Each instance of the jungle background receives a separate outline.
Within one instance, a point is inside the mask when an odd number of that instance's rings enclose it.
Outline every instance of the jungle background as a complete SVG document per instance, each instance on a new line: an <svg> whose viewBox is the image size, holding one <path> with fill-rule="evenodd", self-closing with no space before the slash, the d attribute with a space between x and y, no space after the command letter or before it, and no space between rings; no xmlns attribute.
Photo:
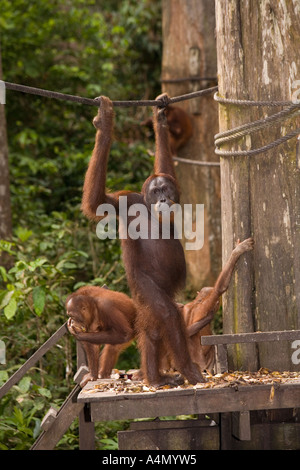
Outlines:
<svg viewBox="0 0 300 470"><path fill-rule="evenodd" d="M8 256L0 268L0 338L6 346L6 364L0 364L0 386L66 321L64 302L67 294L85 283L101 285L128 293L118 240L98 241L94 229L80 212L81 193L84 176L94 143L95 132L92 122L97 108L7 91L5 110L9 151L10 189L13 235L10 241L1 240L1 251ZM146 0L105 1L101 0L51 0L45 2L20 0L1 0L0 41L2 56L2 80L92 98L104 94L115 100L152 99L160 93L161 43L161 20L160 3ZM73 376L76 371L75 342L71 335L67 335L0 401L0 449L28 449L39 434L41 420L51 405L59 408L74 385ZM115 136L109 161L107 187L139 190L143 181L152 172L154 144L153 137L140 123L152 113L150 108L118 108L116 115ZM126 428L126 423L99 423L97 427L97 449L112 449L117 447L116 430ZM78 424L76 420L58 445L56 449L78 449ZM139 357L134 344L121 357L118 368L138 367Z"/></svg>

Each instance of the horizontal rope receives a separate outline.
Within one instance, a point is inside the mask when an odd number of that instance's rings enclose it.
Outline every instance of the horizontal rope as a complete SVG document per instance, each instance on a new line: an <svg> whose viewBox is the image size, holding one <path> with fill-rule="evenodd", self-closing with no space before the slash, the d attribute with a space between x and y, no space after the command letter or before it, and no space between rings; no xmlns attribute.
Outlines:
<svg viewBox="0 0 300 470"><path fill-rule="evenodd" d="M218 86L200 90L176 97L170 98L169 104L171 104L196 98L214 93L214 99L220 103L227 104L253 106L288 106L290 107L286 114L293 116L298 114L298 110L294 111L293 107L300 107L300 103L295 103L288 101L257 101L229 99L220 97L217 93ZM100 98L93 99L46 90L8 82L3 82L7 89L14 91L36 95L54 99L69 101L92 106L100 106ZM269 125L269 122L275 122L275 120L281 120L281 117L275 117L271 116L268 118L253 122L225 132L216 135L216 145L223 143L222 139L231 140L250 133L249 130L253 132ZM215 153L222 156L229 155L237 156L240 155L253 155L270 149L294 137L300 133L300 128L267 145L257 149L242 151L230 151L215 149ZM133 100L131 101L112 101L113 105L117 107L148 106L164 106L160 100ZM197 165L218 166L218 162L202 162L185 159L179 159L176 157L178 161Z"/></svg>
<svg viewBox="0 0 300 470"><path fill-rule="evenodd" d="M217 77L209 77L191 76L193 77L174 78L161 78L160 81L162 83L180 83L184 82L203 81L217 81Z"/></svg>
<svg viewBox="0 0 300 470"><path fill-rule="evenodd" d="M54 99L69 101L87 105L99 107L100 103L99 98L92 99L83 97L56 92L27 86L8 82L3 82L6 88L14 91L36 95ZM161 106L161 100L134 100L132 101L112 101L113 105L116 107L153 106ZM212 87L183 95L176 97L170 99L169 103L172 104L178 102L196 98L215 92L219 87Z"/></svg>
<svg viewBox="0 0 300 470"><path fill-rule="evenodd" d="M266 106L270 107L275 106L290 106L294 104L298 104L291 101L271 101L273 100L265 101L244 100L236 99L230 99L222 97L216 92L214 95L214 100L222 104L229 104L241 106Z"/></svg>
<svg viewBox="0 0 300 470"><path fill-rule="evenodd" d="M197 161L189 159L177 157L173 157L173 160L179 162L183 163L196 165L201 166L205 166L220 167L220 163L218 162L217 162Z"/></svg>

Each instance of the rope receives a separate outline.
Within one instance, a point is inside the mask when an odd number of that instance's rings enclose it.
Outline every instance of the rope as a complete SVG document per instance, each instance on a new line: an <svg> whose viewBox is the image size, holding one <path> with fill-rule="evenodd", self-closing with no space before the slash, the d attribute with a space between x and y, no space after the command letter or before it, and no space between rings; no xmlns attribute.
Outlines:
<svg viewBox="0 0 300 470"><path fill-rule="evenodd" d="M223 156L250 156L258 154L264 152L273 148L300 134L300 128L298 128L286 135L262 147L256 149L241 151L230 151L215 149L215 153L218 155Z"/></svg>
<svg viewBox="0 0 300 470"><path fill-rule="evenodd" d="M269 126L273 123L281 121L290 117L297 116L300 112L300 102L296 103L288 101L258 101L231 99L220 97L217 92L218 86L213 87L170 98L168 104L171 104L196 98L214 93L214 100L222 104L228 104L242 106L287 106L289 108L264 119L258 120L218 134L215 137L215 143L216 147L221 144L238 138ZM99 107L100 103L100 98L93 99L46 90L8 82L3 82L7 89L24 93L42 96L49 98L75 102L82 104ZM241 151L227 151L216 148L215 153L222 156L245 156L258 154L275 147L299 134L300 130L299 128L284 136L260 148L256 149ZM115 107L150 106L157 106L162 107L164 104L159 100L134 100L132 101L114 101L112 102ZM202 162L175 157L174 160L185 163L204 166L219 166L219 162ZM184 81L187 79L173 79L176 80Z"/></svg>
<svg viewBox="0 0 300 470"><path fill-rule="evenodd" d="M177 157L173 157L173 160L179 162L196 165L203 166L211 166L220 167L220 163L218 162L197 161L194 160Z"/></svg>
<svg viewBox="0 0 300 470"><path fill-rule="evenodd" d="M54 99L63 100L80 103L81 104L99 107L100 103L99 98L93 99L46 90L8 82L3 82L6 88L14 91L36 95ZM196 98L216 92L218 88L217 86L201 90L169 99L168 104L176 103L178 102ZM113 101L113 105L117 107L146 106L161 106L161 101L157 100L142 100L138 101ZM219 162L202 162L174 157L174 160L185 163L203 166L220 166Z"/></svg>
<svg viewBox="0 0 300 470"><path fill-rule="evenodd" d="M213 87L197 91L182 95L177 97L171 98L170 99L170 104L172 104L178 102L192 99L209 94L214 92L219 88L216 86L214 87Z"/></svg>
<svg viewBox="0 0 300 470"><path fill-rule="evenodd" d="M265 106L270 107L275 106L290 106L294 104L296 104L290 101L258 101L248 100L230 99L222 97L216 92L214 96L214 100L222 104L229 104L241 106Z"/></svg>
<svg viewBox="0 0 300 470"><path fill-rule="evenodd" d="M288 101L255 101L220 98L216 92L214 99L219 102L224 104L226 103L235 105L256 106L288 106L288 108L263 119L257 120L226 131L215 135L216 154L222 156L244 156L255 155L271 149L296 136L300 133L300 128L296 129L288 134L266 145L256 149L236 151L222 150L217 147L224 143L229 142L270 126L275 123L300 115L300 102L295 103Z"/></svg>
<svg viewBox="0 0 300 470"><path fill-rule="evenodd" d="M298 105L293 105L286 109L266 118L251 122L215 135L215 144L219 145L222 143L237 139L245 135L250 134L258 130L271 126L275 122L280 122L290 117L300 114L300 104L296 104Z"/></svg>
<svg viewBox="0 0 300 470"><path fill-rule="evenodd" d="M69 101L87 105L99 107L100 103L99 98L92 99L78 96L61 93L27 86L8 82L2 82L5 84L6 88L15 91L36 95L43 96L49 98ZM178 102L196 98L208 94L216 92L219 87L212 87L176 97L170 98L169 102L170 104ZM113 105L117 107L146 106L160 106L162 105L160 100L141 100L137 101L113 101Z"/></svg>
<svg viewBox="0 0 300 470"><path fill-rule="evenodd" d="M191 76L193 77L174 78L161 78L160 81L162 83L180 83L184 82L203 81L213 81L217 82L217 77L209 77Z"/></svg>

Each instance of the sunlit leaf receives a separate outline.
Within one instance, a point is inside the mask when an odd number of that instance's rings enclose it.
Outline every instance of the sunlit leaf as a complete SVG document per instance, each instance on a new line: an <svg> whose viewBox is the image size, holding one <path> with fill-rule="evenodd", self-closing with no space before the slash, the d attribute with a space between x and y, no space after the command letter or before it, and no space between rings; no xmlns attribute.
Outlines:
<svg viewBox="0 0 300 470"><path fill-rule="evenodd" d="M35 287L33 290L33 302L35 313L39 316L41 315L44 309L45 305L46 295L45 290L41 287Z"/></svg>
<svg viewBox="0 0 300 470"><path fill-rule="evenodd" d="M20 389L21 393L25 393L29 390L31 382L31 378L29 377L23 377L18 384L18 388Z"/></svg>
<svg viewBox="0 0 300 470"><path fill-rule="evenodd" d="M15 314L17 309L17 303L15 299L13 297L9 302L7 306L4 309L4 313L7 319L11 319Z"/></svg>

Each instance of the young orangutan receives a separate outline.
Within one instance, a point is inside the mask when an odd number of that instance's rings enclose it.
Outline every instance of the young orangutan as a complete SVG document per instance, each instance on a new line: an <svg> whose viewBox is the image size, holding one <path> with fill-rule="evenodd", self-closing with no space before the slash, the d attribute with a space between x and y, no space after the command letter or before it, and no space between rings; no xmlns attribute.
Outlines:
<svg viewBox="0 0 300 470"><path fill-rule="evenodd" d="M189 349L192 360L200 366L202 371L207 370L212 371L215 359L214 346L201 346L201 336L212 335L210 324L219 308L220 300L221 296L228 288L235 265L242 254L253 249L255 243L251 237L242 242L238 241L236 246L232 252L230 257L223 268L214 286L215 287L206 287L202 288L193 301L181 306L181 310L184 318L187 329ZM165 362L164 367L167 367Z"/></svg>
<svg viewBox="0 0 300 470"><path fill-rule="evenodd" d="M97 380L98 377L102 378L109 377L121 351L127 348L130 344L135 335L134 325L136 316L136 311L133 301L125 294L109 290L106 288L94 286L84 286L67 297L66 304L67 314L69 318L67 325L70 333L79 341L81 342L86 354L89 369L89 373L84 376L80 384L82 387L90 380ZM100 349L102 344L105 344L101 354L100 367L99 362Z"/></svg>
<svg viewBox="0 0 300 470"><path fill-rule="evenodd" d="M193 127L191 118L188 113L181 108L177 106L172 105L168 105L165 111L168 127L168 134L170 147L172 155L176 155L178 149L185 145L191 137L193 133ZM151 127L153 126L153 119L149 118L141 124Z"/></svg>

